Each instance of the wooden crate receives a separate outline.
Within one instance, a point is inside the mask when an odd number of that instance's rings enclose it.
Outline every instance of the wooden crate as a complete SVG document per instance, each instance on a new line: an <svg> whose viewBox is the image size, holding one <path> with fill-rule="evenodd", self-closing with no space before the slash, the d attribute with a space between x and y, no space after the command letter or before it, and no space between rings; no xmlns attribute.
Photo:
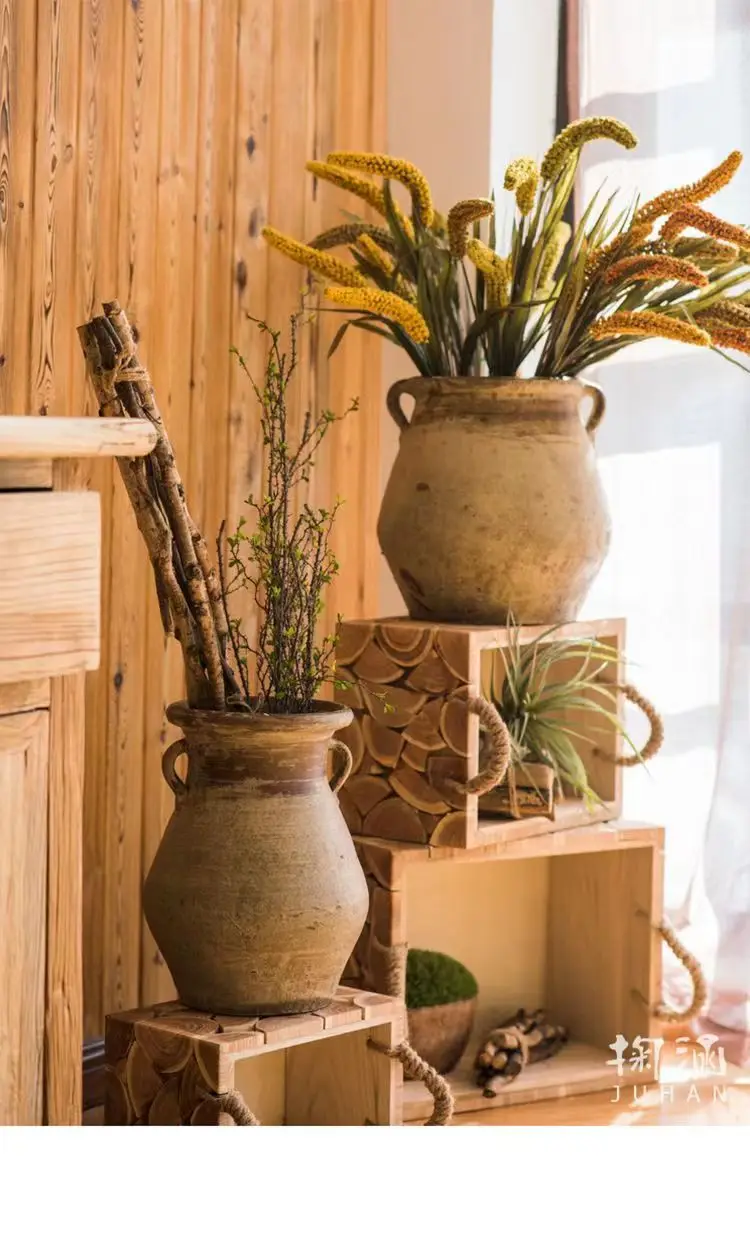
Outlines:
<svg viewBox="0 0 750 1248"><path fill-rule="evenodd" d="M402 1066L372 1046L369 1041L391 1048L404 1038L404 1003L387 996L341 987L332 1005L315 1013L267 1018L246 1018L211 1015L187 1009L178 1001L106 1016L105 1125L235 1125L220 1109L218 1095L236 1090L263 1125L397 1125L401 1120Z"/></svg>
<svg viewBox="0 0 750 1248"><path fill-rule="evenodd" d="M593 811L571 794L558 801L554 820L542 815L510 820L482 810L483 799L458 793L444 782L474 778L479 768L479 722L462 700L466 695L487 693L494 667L503 663L499 653L510 644L508 628L453 625L427 625L406 618L343 623L337 653L337 675L350 685L336 695L354 709L355 721L338 735L351 747L354 770L338 797L352 834L412 843L467 848L506 842L619 817L622 807L621 772L612 760L622 749L616 729L603 730L598 720L595 745L577 741L593 788L603 800ZM551 636L557 639L597 638L616 649L618 656L600 676L615 686L623 682L624 620L610 619L561 625ZM570 712L565 718L586 737L590 728L585 712ZM522 645L535 641L547 628L527 625L519 630ZM552 666L553 679L565 676L571 661Z"/></svg>
<svg viewBox="0 0 750 1248"><path fill-rule="evenodd" d="M661 921L663 830L652 825L614 822L468 850L447 847L411 846L362 837L353 838L370 887L370 913L345 978L367 990L402 992L407 947L431 949L457 957L477 975L479 995L475 1030L463 1061L449 1079L460 1112L652 1081L649 1071L627 1070L621 1080L607 1062L615 1056L609 1048L621 1034L631 1042L660 1034L653 1012L660 996L661 944L654 925ZM528 1067L495 1098L484 1098L470 1072L477 1049L488 1032L521 1007L545 1010L549 1021L567 1026L571 1040L557 1057ZM406 1083L404 1091L404 1121L418 1120L430 1110L420 1085Z"/></svg>

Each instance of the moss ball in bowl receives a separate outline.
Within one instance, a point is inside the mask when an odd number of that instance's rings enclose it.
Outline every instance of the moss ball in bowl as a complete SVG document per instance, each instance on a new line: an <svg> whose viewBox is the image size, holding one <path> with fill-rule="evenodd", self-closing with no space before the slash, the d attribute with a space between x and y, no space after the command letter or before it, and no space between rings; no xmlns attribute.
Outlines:
<svg viewBox="0 0 750 1248"><path fill-rule="evenodd" d="M410 949L407 956L406 977L406 999L410 1043L422 1057L441 1074L446 1074L456 1066L468 1045L474 1020L478 987L476 979L464 965L448 955L433 951Z"/></svg>

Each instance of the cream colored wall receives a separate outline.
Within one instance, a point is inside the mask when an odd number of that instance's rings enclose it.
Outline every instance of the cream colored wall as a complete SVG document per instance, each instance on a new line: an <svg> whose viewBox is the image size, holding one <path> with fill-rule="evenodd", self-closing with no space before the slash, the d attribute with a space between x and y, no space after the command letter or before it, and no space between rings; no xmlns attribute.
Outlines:
<svg viewBox="0 0 750 1248"><path fill-rule="evenodd" d="M499 191L505 164L516 155L540 155L554 136L557 44L557 0L536 0L524 4L516 0L390 0L388 46L388 151L414 161L428 176L438 208L445 211L460 198L488 194L494 184ZM544 1004L545 953L548 863L539 861L475 866L438 863L410 869L407 926L409 944L447 952L467 963L481 985L478 1029L498 1022L501 1015L522 1005L531 1008ZM384 410L383 416L381 473L384 486L397 450L397 429ZM409 361L395 348L384 348L383 389L411 372ZM403 614L403 603L386 566L382 560L380 614Z"/></svg>

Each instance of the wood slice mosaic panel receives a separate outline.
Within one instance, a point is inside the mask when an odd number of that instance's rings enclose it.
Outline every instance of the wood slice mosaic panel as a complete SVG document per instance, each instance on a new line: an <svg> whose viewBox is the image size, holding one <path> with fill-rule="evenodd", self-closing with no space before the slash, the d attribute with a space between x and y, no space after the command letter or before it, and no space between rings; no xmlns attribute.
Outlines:
<svg viewBox="0 0 750 1248"><path fill-rule="evenodd" d="M477 801L458 792L445 781L465 781L476 772L478 755L478 728L467 710L466 697L474 692L478 673L472 673L470 632L403 623L344 622L337 651L337 676L350 685L339 693L340 700L353 708L355 715L352 724L338 734L351 749L354 761L353 772L339 795L344 816L352 834L418 844L467 844L477 817Z"/></svg>
<svg viewBox="0 0 750 1248"><path fill-rule="evenodd" d="M620 779L615 766L592 754L584 760L595 787L605 799L594 811L572 796L540 810L539 803L520 803L518 819L509 818L514 808L497 789L481 799L457 789L480 771L480 732L477 718L468 711L467 698L484 692L495 663L502 662L499 652L509 644L509 630L503 627L422 624L409 618L343 622L336 654L339 700L353 709L354 721L338 734L353 753L353 771L338 796L351 834L417 846L473 848L497 841L508 841L617 817L621 810ZM602 637L621 655L625 628L619 619L560 625L553 637ZM528 625L521 630L521 643L526 644L549 630ZM577 732L587 736L582 712L572 714ZM621 678L619 662L613 662L610 677L614 684Z"/></svg>

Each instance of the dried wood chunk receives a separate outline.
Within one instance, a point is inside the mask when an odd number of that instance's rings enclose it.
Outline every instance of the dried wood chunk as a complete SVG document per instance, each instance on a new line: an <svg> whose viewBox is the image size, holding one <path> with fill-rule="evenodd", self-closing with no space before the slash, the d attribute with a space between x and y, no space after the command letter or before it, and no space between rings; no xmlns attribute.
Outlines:
<svg viewBox="0 0 750 1248"><path fill-rule="evenodd" d="M450 672L438 654L432 653L410 672L406 681L408 687L425 692L446 694L452 691L457 685L457 678Z"/></svg>
<svg viewBox="0 0 750 1248"><path fill-rule="evenodd" d="M393 683L403 677L404 669L383 653L375 641L371 641L353 666L353 670L357 679L362 682L376 685Z"/></svg>
<svg viewBox="0 0 750 1248"><path fill-rule="evenodd" d="M430 839L430 844L434 846L445 846L462 847L466 845L467 823L467 817L465 811L452 811L442 817L433 829Z"/></svg>
<svg viewBox="0 0 750 1248"><path fill-rule="evenodd" d="M165 1082L155 1096L148 1113L148 1126L180 1126L182 1118L180 1108L180 1079L174 1076Z"/></svg>
<svg viewBox="0 0 750 1248"><path fill-rule="evenodd" d="M363 759L365 748L359 718L354 718L351 723L336 733L336 738L344 743L349 749L352 755L352 772L359 772Z"/></svg>
<svg viewBox="0 0 750 1248"><path fill-rule="evenodd" d="M421 772L425 772L427 768L427 762L430 757L430 753L425 750L406 742L402 751L401 758L402 763L406 764L415 770Z"/></svg>
<svg viewBox="0 0 750 1248"><path fill-rule="evenodd" d="M399 729L408 725L427 703L427 694L395 686L384 688L381 693L363 686L362 693L368 712L377 722L394 729Z"/></svg>
<svg viewBox="0 0 750 1248"><path fill-rule="evenodd" d="M375 629L374 624L354 621L344 621L340 626L336 652L336 667L351 667L362 654L373 638Z"/></svg>
<svg viewBox="0 0 750 1248"><path fill-rule="evenodd" d="M393 772L388 779L394 791L411 806L420 811L430 814L440 815L448 812L449 806L430 785L423 775L407 767L402 767Z"/></svg>
<svg viewBox="0 0 750 1248"><path fill-rule="evenodd" d="M463 683L469 683L472 678L470 657L471 651L471 642L469 633L460 629L439 629L436 635L435 646L449 670Z"/></svg>
<svg viewBox="0 0 750 1248"><path fill-rule="evenodd" d="M453 697L445 703L441 711L440 724L440 730L445 742L453 752L463 757L467 757L470 751L469 740L470 727L468 706L464 702Z"/></svg>
<svg viewBox="0 0 750 1248"><path fill-rule="evenodd" d="M400 733L379 723L370 716L363 716L362 721L362 736L369 755L378 763L388 768L396 768L404 744L404 740Z"/></svg>
<svg viewBox="0 0 750 1248"><path fill-rule="evenodd" d="M335 672L336 684L335 697L338 702L352 709L360 709L364 706L362 691L352 671L342 665L337 660Z"/></svg>
<svg viewBox="0 0 750 1248"><path fill-rule="evenodd" d="M376 635L381 649L392 659L404 667L414 666L427 656L433 645L433 630L429 628L384 625L377 626Z"/></svg>
<svg viewBox="0 0 750 1248"><path fill-rule="evenodd" d="M427 836L417 811L397 796L392 796L380 802L370 810L363 823L363 834L372 837L423 844L427 843Z"/></svg>
<svg viewBox="0 0 750 1248"><path fill-rule="evenodd" d="M105 1075L104 1095L105 1101L105 1123L110 1126L128 1126L133 1124L135 1116L127 1089L114 1069L106 1068Z"/></svg>
<svg viewBox="0 0 750 1248"><path fill-rule="evenodd" d="M391 790L387 780L383 777L368 776L360 774L349 779L345 787L346 792L361 816L365 817L378 804L391 796Z"/></svg>
<svg viewBox="0 0 750 1248"><path fill-rule="evenodd" d="M147 1054L138 1041L134 1041L128 1053L126 1071L126 1078L129 1097L136 1117L142 1117L161 1088L163 1080L152 1064Z"/></svg>
<svg viewBox="0 0 750 1248"><path fill-rule="evenodd" d="M403 734L404 739L411 744L430 752L443 749L445 744L439 730L440 718L443 705L443 699L437 698L426 703L418 715L404 727Z"/></svg>

